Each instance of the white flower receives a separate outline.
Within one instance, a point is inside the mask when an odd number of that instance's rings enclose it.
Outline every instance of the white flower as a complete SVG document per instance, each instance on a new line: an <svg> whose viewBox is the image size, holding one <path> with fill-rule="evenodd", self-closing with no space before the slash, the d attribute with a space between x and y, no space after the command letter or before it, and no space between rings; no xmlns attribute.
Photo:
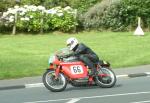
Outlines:
<svg viewBox="0 0 150 103"><path fill-rule="evenodd" d="M57 10L63 9L59 6L57 7L51 8Z"/></svg>
<svg viewBox="0 0 150 103"><path fill-rule="evenodd" d="M75 9L71 11L67 11L67 13L71 14L76 17L77 15L77 9Z"/></svg>
<svg viewBox="0 0 150 103"><path fill-rule="evenodd" d="M7 13L10 14L16 14L18 9L16 9L8 8L8 9Z"/></svg>
<svg viewBox="0 0 150 103"><path fill-rule="evenodd" d="M28 8L29 6L28 5L24 5L24 8Z"/></svg>
<svg viewBox="0 0 150 103"><path fill-rule="evenodd" d="M24 18L20 18L21 21L24 21Z"/></svg>
<svg viewBox="0 0 150 103"><path fill-rule="evenodd" d="M37 7L33 5L29 5L31 6L27 6L27 11L36 11L37 9Z"/></svg>
<svg viewBox="0 0 150 103"><path fill-rule="evenodd" d="M13 7L16 9L18 9L20 7L17 5Z"/></svg>
<svg viewBox="0 0 150 103"><path fill-rule="evenodd" d="M31 19L27 17L23 18L23 17L19 19L22 21L29 21Z"/></svg>
<svg viewBox="0 0 150 103"><path fill-rule="evenodd" d="M26 14L25 13L28 11L24 8L22 7L18 9L18 13L22 16Z"/></svg>
<svg viewBox="0 0 150 103"><path fill-rule="evenodd" d="M2 18L6 18L4 17L8 16L8 12L4 12L2 16Z"/></svg>
<svg viewBox="0 0 150 103"><path fill-rule="evenodd" d="M6 26L8 26L8 23L3 24Z"/></svg>
<svg viewBox="0 0 150 103"><path fill-rule="evenodd" d="M72 12L73 15L76 16L77 16L77 9L74 9Z"/></svg>
<svg viewBox="0 0 150 103"><path fill-rule="evenodd" d="M9 18L9 22L14 22L14 18Z"/></svg>
<svg viewBox="0 0 150 103"><path fill-rule="evenodd" d="M25 15L25 12L21 12L20 14L21 16Z"/></svg>
<svg viewBox="0 0 150 103"><path fill-rule="evenodd" d="M64 15L62 14L64 13L57 13L57 14L59 17Z"/></svg>
<svg viewBox="0 0 150 103"><path fill-rule="evenodd" d="M44 11L45 9L45 7L41 6L36 7L38 8L38 10Z"/></svg>
<svg viewBox="0 0 150 103"><path fill-rule="evenodd" d="M14 16L10 16L9 18L14 19Z"/></svg>
<svg viewBox="0 0 150 103"><path fill-rule="evenodd" d="M47 10L46 13L51 14L56 14L57 12L57 10L51 9L49 10Z"/></svg>
<svg viewBox="0 0 150 103"><path fill-rule="evenodd" d="M29 17L25 17L24 20L29 21L30 20Z"/></svg>
<svg viewBox="0 0 150 103"><path fill-rule="evenodd" d="M63 9L66 11L71 10L73 9L69 6L68 6Z"/></svg>
<svg viewBox="0 0 150 103"><path fill-rule="evenodd" d="M23 12L27 12L27 9L26 9L22 7L21 6L18 10L18 11Z"/></svg>
<svg viewBox="0 0 150 103"><path fill-rule="evenodd" d="M8 11L11 11L12 9L13 8L8 8Z"/></svg>
<svg viewBox="0 0 150 103"><path fill-rule="evenodd" d="M59 13L63 13L63 11L61 10L56 11Z"/></svg>
<svg viewBox="0 0 150 103"><path fill-rule="evenodd" d="M33 18L32 14L31 16L30 14L30 18Z"/></svg>

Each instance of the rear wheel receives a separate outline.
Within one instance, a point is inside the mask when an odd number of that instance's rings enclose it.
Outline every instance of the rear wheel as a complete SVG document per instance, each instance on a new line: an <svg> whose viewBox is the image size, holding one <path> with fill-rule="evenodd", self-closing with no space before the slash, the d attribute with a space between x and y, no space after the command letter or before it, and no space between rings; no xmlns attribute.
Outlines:
<svg viewBox="0 0 150 103"><path fill-rule="evenodd" d="M43 82L46 88L53 92L58 92L63 91L66 87L67 85L67 81L65 77L62 73L59 73L58 78L55 78L55 71L51 70L46 71L43 75Z"/></svg>
<svg viewBox="0 0 150 103"><path fill-rule="evenodd" d="M109 88L114 86L116 82L116 76L114 72L110 69L102 67L103 68L99 69L98 74L99 75L95 77L95 81L97 85L103 88Z"/></svg>

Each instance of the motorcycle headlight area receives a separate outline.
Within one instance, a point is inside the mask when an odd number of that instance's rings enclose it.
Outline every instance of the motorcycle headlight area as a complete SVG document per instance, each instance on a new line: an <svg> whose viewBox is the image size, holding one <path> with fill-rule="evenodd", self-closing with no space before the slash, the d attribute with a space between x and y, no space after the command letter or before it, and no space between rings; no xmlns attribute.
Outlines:
<svg viewBox="0 0 150 103"><path fill-rule="evenodd" d="M53 63L54 59L55 61L55 56L53 55L52 54L49 58L48 62L49 64Z"/></svg>

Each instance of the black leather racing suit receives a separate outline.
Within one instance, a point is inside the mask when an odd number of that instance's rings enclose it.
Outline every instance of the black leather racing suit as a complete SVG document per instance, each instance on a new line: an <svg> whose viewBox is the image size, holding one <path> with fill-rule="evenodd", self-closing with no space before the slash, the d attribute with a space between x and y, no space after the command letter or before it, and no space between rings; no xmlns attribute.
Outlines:
<svg viewBox="0 0 150 103"><path fill-rule="evenodd" d="M68 56L72 56L72 55L76 56L88 66L90 66L88 67L92 69L92 75L96 73L96 68L94 64L99 62L99 57L88 47L82 43L79 43L73 50L74 52Z"/></svg>

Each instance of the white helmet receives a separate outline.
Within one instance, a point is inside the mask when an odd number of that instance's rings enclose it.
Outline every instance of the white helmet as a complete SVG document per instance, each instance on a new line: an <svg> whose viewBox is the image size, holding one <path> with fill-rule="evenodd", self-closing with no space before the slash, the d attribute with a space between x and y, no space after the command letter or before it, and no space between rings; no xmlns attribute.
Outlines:
<svg viewBox="0 0 150 103"><path fill-rule="evenodd" d="M68 39L67 38L66 44L67 42L67 46L68 46L70 50L73 50L78 43L78 40L76 38L72 37Z"/></svg>

